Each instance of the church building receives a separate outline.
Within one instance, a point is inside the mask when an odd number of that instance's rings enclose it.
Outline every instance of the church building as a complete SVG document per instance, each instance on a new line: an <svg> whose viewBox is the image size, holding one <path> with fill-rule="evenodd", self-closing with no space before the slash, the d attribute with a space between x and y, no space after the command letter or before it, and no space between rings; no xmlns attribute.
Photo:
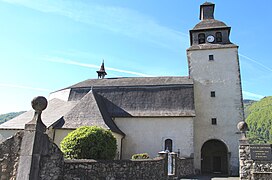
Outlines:
<svg viewBox="0 0 272 180"><path fill-rule="evenodd" d="M214 4L207 2L200 6L200 21L190 32L190 46L187 50L189 76L161 77L139 77L117 78L106 78L107 73L103 62L98 74L98 79L89 79L57 91L50 93L48 106L42 115L42 119L47 128L47 133L58 146L62 139L70 132L81 126L99 126L111 130L116 138L118 147L117 159L130 159L133 154L140 153L148 153L151 157L155 157L159 151L166 150L178 153L180 157L190 157L194 159L195 173L219 173L231 175L237 175L239 166L238 157L238 141L240 136L236 127L237 123L244 119L242 97L241 83L238 54L238 46L230 42L230 32L231 28L221 21L214 19ZM24 125L32 119L33 111L31 110L11 120L0 125L0 139L6 139L19 130L24 129Z"/></svg>

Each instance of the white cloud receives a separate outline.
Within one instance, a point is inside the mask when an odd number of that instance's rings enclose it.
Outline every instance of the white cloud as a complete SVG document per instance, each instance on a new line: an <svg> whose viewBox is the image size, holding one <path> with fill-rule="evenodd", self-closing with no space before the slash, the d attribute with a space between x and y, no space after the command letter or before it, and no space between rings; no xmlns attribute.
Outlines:
<svg viewBox="0 0 272 180"><path fill-rule="evenodd" d="M251 99L258 100L264 98L265 96L257 94L251 92L243 91L244 100L245 99Z"/></svg>
<svg viewBox="0 0 272 180"><path fill-rule="evenodd" d="M42 58L45 60L51 62L66 64L74 65L78 66L91 68L98 69L100 68L100 66L92 64L83 63L71 60L58 57L50 57L48 58ZM142 73L131 71L119 69L108 67L106 67L106 70L118 72L130 74L144 77L150 77L153 75L150 75Z"/></svg>
<svg viewBox="0 0 272 180"><path fill-rule="evenodd" d="M136 11L131 9L113 6L105 6L101 5L93 4L89 1L72 1L50 0L2 0L2 1L14 4L23 6L39 11L47 13L52 13L67 17L75 21L91 25L97 27L101 28L133 38L140 40L149 42L160 46L166 48L176 51L180 51L180 46L182 42L187 42L183 45L187 45L189 37L187 33L180 32L172 29L165 26L161 25L152 18Z"/></svg>
<svg viewBox="0 0 272 180"><path fill-rule="evenodd" d="M269 67L268 67L265 65L247 56L242 54L239 54L239 56L244 58L256 64L269 71L272 72L272 69Z"/></svg>

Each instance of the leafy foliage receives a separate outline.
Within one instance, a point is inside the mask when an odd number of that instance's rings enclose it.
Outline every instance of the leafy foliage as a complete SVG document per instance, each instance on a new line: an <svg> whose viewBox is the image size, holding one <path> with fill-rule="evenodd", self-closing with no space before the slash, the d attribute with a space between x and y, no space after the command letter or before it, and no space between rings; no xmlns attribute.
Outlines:
<svg viewBox="0 0 272 180"><path fill-rule="evenodd" d="M25 112L27 111L21 111L19 112L12 112L4 114L1 114L0 117L0 124L1 124L11 119L15 118L15 117L20 115Z"/></svg>
<svg viewBox="0 0 272 180"><path fill-rule="evenodd" d="M251 103L253 104L244 109L246 110L245 111L246 116L247 114L246 121L249 126L249 129L248 136L250 143L256 144L265 143L272 143L272 96L268 97L266 97L257 102Z"/></svg>
<svg viewBox="0 0 272 180"><path fill-rule="evenodd" d="M132 157L133 160L140 159L149 159L149 155L147 153L144 153L140 154L134 154Z"/></svg>
<svg viewBox="0 0 272 180"><path fill-rule="evenodd" d="M65 158L72 159L114 159L114 158L116 154L117 147L116 140L111 131L95 126L83 126L79 128L78 128L70 133L62 140L60 145L61 149L64 154Z"/></svg>

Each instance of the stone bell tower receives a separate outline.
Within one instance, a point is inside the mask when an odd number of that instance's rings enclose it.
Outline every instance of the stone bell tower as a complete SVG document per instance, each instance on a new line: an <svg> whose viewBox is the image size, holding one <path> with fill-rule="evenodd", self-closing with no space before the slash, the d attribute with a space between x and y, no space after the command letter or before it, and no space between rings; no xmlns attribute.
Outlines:
<svg viewBox="0 0 272 180"><path fill-rule="evenodd" d="M207 2L200 6L200 21L190 32L190 46L187 50L187 54L189 69L189 76L194 82L194 91L196 116L194 120L194 151L195 167L196 171L203 174L208 173L219 173L233 175L238 175L238 142L239 136L236 129L236 124L244 119L242 97L240 73L238 54L238 46L232 43L229 38L231 28L221 21L214 19L214 13L215 5L211 3Z"/></svg>

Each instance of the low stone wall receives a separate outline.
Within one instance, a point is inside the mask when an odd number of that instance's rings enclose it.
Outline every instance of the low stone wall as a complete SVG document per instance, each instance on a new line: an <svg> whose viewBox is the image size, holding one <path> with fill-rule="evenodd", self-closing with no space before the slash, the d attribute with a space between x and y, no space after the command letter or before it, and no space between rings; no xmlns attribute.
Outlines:
<svg viewBox="0 0 272 180"><path fill-rule="evenodd" d="M86 179L91 180L102 180L100 179L111 180L142 180L146 179L147 180L160 180L167 179L167 161L163 158L157 158L150 160L117 160L107 161L99 160L101 161L91 160L65 160L64 171L64 179L69 180L75 180L73 179L84 180Z"/></svg>
<svg viewBox="0 0 272 180"><path fill-rule="evenodd" d="M189 176L194 174L194 169L193 158L181 158L177 157L176 160L176 176L179 177L184 177Z"/></svg>
<svg viewBox="0 0 272 180"><path fill-rule="evenodd" d="M175 174L174 176L168 177L168 158L163 156L154 159L136 160L64 160L62 152L60 150L46 134L44 134L44 138L40 139L44 150L40 155L38 178L42 180L91 180L99 180L103 179L116 180L151 180L161 180L172 179L178 177L182 177L193 174L193 159L191 158L185 159L176 157ZM24 132L20 131L12 137L0 144L0 174L1 180L15 180L16 176L19 171L18 166L20 159L22 143Z"/></svg>
<svg viewBox="0 0 272 180"><path fill-rule="evenodd" d="M20 149L23 135L23 131L20 131L13 136L2 143L0 145L0 179L3 180L15 180L16 178L20 153Z"/></svg>

